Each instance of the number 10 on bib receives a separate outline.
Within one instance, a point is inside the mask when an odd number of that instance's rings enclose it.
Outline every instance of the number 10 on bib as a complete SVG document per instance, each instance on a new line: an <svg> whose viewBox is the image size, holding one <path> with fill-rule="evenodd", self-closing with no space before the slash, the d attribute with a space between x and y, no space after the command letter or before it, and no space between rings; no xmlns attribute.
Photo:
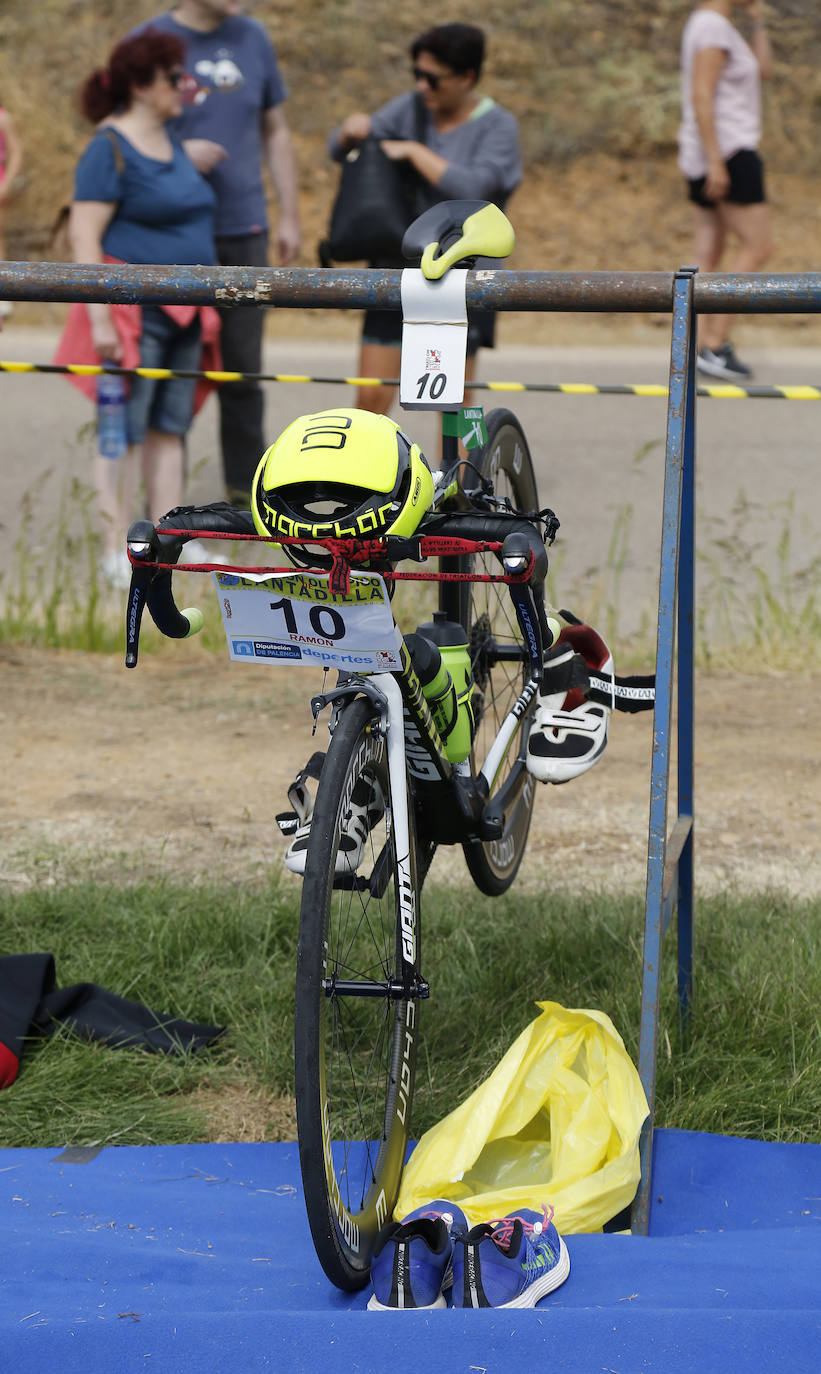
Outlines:
<svg viewBox="0 0 821 1374"><path fill-rule="evenodd" d="M467 316L465 293L467 271L458 269L450 271L440 281L428 281L419 269L405 269L402 274L401 286L403 315L400 385L400 403L404 409L451 411L459 409L463 403L467 338Z"/></svg>

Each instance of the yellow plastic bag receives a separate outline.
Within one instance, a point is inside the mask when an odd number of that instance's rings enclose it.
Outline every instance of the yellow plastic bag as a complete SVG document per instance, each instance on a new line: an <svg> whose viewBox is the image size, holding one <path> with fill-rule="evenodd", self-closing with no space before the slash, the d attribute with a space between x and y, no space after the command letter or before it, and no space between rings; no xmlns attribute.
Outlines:
<svg viewBox="0 0 821 1374"><path fill-rule="evenodd" d="M610 1018L599 1011L566 1009L553 1002L539 1002L542 1013L519 1036L490 1076L458 1107L421 1138L408 1161L394 1215L399 1219L437 1197L458 1202L473 1224L499 1218L524 1207L554 1206L554 1221L561 1234L596 1231L632 1201L640 1179L639 1134L649 1109L641 1081Z"/></svg>

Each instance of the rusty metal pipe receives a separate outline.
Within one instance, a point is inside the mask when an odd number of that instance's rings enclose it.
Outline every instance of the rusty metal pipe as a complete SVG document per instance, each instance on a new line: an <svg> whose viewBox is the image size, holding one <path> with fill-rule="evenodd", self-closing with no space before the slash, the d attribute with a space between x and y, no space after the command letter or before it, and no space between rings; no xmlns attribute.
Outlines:
<svg viewBox="0 0 821 1374"><path fill-rule="evenodd" d="M821 312L821 273L792 273L788 274L698 274L694 281L694 306L696 313L763 314L779 313L792 314L807 314Z"/></svg>
<svg viewBox="0 0 821 1374"><path fill-rule="evenodd" d="M400 309L400 269L261 269L249 267L164 267L127 265L0 262L0 299L59 302L180 303L251 306ZM664 272L482 270L467 274L467 305L500 311L672 312L674 273ZM821 313L821 273L787 274L703 274L695 276L694 303L696 313Z"/></svg>
<svg viewBox="0 0 821 1374"><path fill-rule="evenodd" d="M248 267L162 267L125 265L4 262L0 264L0 299L17 300L175 304L180 303L252 306L400 309L400 271L396 269L260 269ZM468 274L467 305L476 308L525 311L670 311L672 307L672 273L491 271L486 270Z"/></svg>

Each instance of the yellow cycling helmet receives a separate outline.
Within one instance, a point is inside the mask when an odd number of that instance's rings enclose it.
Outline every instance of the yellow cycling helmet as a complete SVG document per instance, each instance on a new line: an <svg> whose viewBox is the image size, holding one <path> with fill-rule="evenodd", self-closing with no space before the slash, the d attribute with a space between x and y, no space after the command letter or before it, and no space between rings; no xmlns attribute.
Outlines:
<svg viewBox="0 0 821 1374"><path fill-rule="evenodd" d="M251 509L257 532L276 541L284 537L304 539L307 544L321 538L380 538L388 534L411 536L432 504L434 487L430 469L419 447L388 417L363 410L340 408L302 416L293 421L263 455L252 482ZM289 545L288 552L297 562L318 567L331 562L328 555Z"/></svg>

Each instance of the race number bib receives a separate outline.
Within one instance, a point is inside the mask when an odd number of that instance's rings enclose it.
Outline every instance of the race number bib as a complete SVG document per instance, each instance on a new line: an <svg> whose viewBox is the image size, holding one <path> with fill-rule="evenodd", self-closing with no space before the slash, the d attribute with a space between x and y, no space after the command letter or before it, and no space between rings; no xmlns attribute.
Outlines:
<svg viewBox="0 0 821 1374"><path fill-rule="evenodd" d="M402 274L401 284L403 320L400 379L400 403L404 409L456 410L463 403L467 340L467 314L465 300L466 270L454 269L439 281L428 281L419 270L405 269Z"/></svg>
<svg viewBox="0 0 821 1374"><path fill-rule="evenodd" d="M328 574L292 572L284 575L213 573L230 655L234 661L297 664L336 668L350 673L391 671L400 668L400 635L393 618L386 585L380 575L356 572L351 575L349 591L344 594L330 591Z"/></svg>

